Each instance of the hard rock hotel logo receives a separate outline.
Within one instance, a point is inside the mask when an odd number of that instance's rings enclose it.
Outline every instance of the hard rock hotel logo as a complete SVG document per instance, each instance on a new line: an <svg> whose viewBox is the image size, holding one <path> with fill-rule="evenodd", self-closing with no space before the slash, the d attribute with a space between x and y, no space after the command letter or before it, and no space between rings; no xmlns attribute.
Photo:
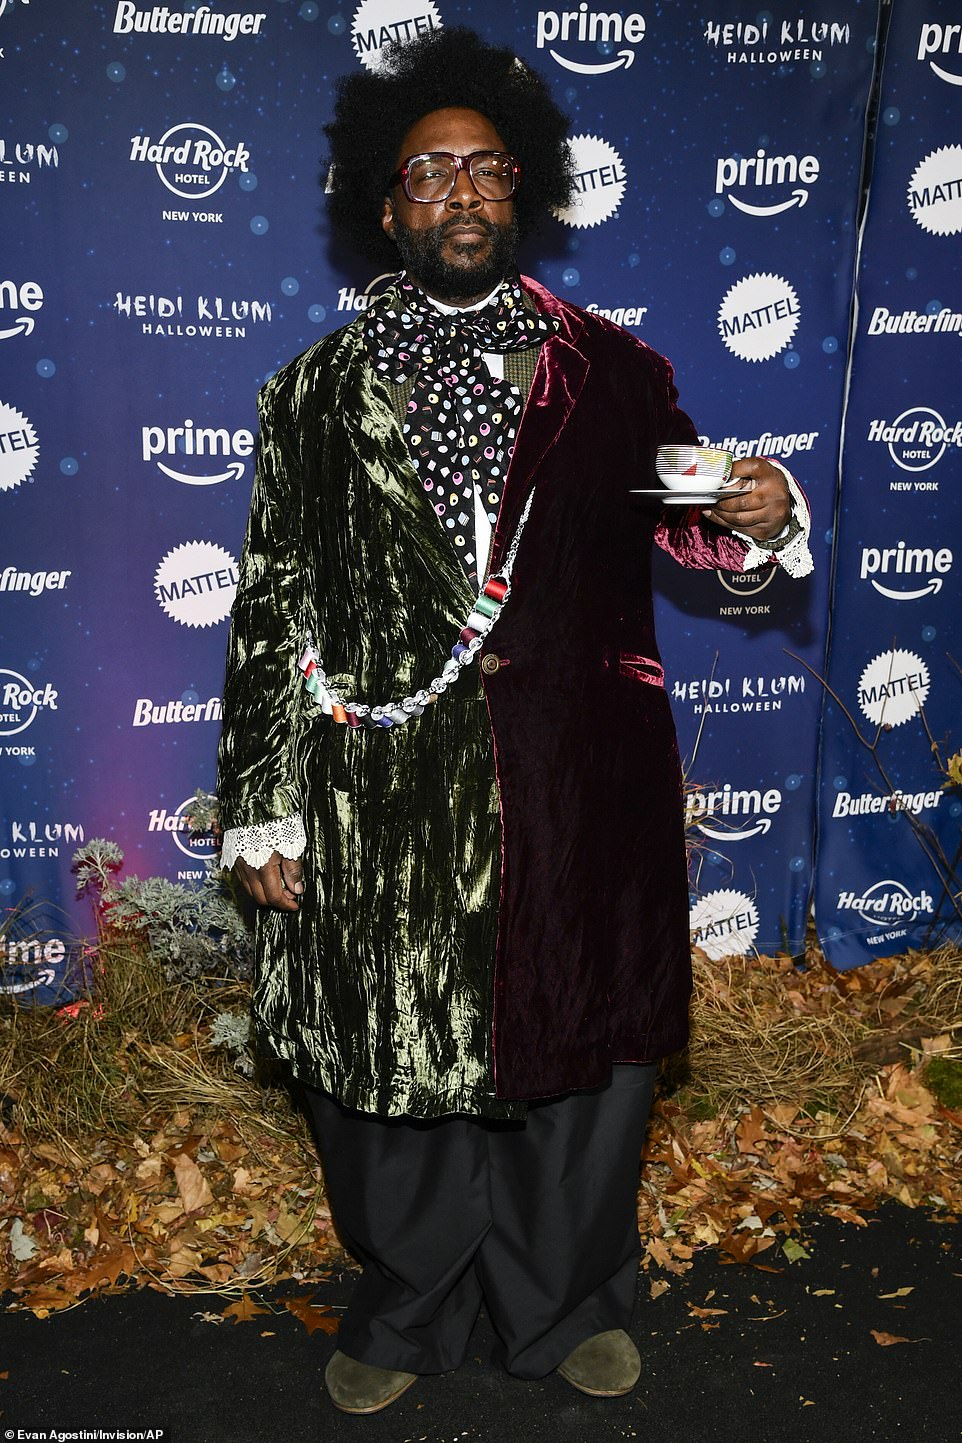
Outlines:
<svg viewBox="0 0 962 1443"><path fill-rule="evenodd" d="M129 158L131 163L154 165L158 177L169 192L182 199L206 201L221 189L230 174L248 174L251 152L243 141L225 142L213 129L194 122L186 122L169 127L155 142L149 135L131 136Z"/></svg>

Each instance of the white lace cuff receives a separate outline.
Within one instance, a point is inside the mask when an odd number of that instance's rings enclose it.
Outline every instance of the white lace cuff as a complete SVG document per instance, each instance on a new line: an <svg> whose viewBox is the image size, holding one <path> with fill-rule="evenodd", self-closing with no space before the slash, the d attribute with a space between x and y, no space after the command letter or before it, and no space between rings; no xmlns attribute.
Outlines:
<svg viewBox="0 0 962 1443"><path fill-rule="evenodd" d="M286 859L299 859L306 848L306 836L302 820L299 814L253 826L229 829L224 832L221 853L221 865L224 870L230 870L239 856L254 868L259 868L269 861L275 850Z"/></svg>
<svg viewBox="0 0 962 1443"><path fill-rule="evenodd" d="M768 458L786 478L792 498L792 516L781 536L765 543L737 531L733 533L749 544L743 563L743 571L748 572L767 564L773 556L781 568L794 578L804 577L814 571L814 564L808 542L811 528L811 518L805 498L791 473L778 462Z"/></svg>

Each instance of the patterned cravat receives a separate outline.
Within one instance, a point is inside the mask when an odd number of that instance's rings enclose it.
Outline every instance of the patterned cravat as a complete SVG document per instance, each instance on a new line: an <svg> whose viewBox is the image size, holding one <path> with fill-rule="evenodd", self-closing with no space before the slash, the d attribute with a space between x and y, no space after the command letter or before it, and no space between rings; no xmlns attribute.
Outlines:
<svg viewBox="0 0 962 1443"><path fill-rule="evenodd" d="M367 308L364 324L365 345L374 369L386 379L399 384L413 377L413 390L402 429L412 458L442 526L449 535L470 580L476 581L488 558L475 558L475 486L492 527L496 522L524 399L510 382L493 377L483 359L484 353L503 353L535 347L557 330L556 321L525 309L519 284L505 281L492 301L479 310L444 314L430 304L419 289L406 279Z"/></svg>

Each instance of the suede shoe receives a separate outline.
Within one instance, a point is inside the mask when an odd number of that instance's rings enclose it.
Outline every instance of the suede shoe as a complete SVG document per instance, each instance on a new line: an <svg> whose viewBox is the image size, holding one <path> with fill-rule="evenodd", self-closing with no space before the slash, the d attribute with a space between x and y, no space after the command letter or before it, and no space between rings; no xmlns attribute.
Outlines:
<svg viewBox="0 0 962 1443"><path fill-rule="evenodd" d="M339 1410L353 1414L372 1414L390 1405L416 1380L417 1374L387 1369L361 1362L338 1351L333 1354L325 1370L325 1383L332 1401Z"/></svg>
<svg viewBox="0 0 962 1443"><path fill-rule="evenodd" d="M641 1360L637 1349L623 1330L610 1330L590 1337L573 1350L557 1368L557 1372L578 1390L590 1396L599 1397L616 1397L628 1393L637 1383L641 1369Z"/></svg>

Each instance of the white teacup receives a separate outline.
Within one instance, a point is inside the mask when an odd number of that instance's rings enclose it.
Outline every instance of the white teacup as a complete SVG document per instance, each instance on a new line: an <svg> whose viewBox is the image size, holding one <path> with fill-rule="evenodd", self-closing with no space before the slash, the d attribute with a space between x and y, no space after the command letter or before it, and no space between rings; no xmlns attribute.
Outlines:
<svg viewBox="0 0 962 1443"><path fill-rule="evenodd" d="M693 491L707 487L714 490L724 485L730 477L734 458L732 453L721 448L686 445L664 445L656 450L655 467L659 480L667 489Z"/></svg>

